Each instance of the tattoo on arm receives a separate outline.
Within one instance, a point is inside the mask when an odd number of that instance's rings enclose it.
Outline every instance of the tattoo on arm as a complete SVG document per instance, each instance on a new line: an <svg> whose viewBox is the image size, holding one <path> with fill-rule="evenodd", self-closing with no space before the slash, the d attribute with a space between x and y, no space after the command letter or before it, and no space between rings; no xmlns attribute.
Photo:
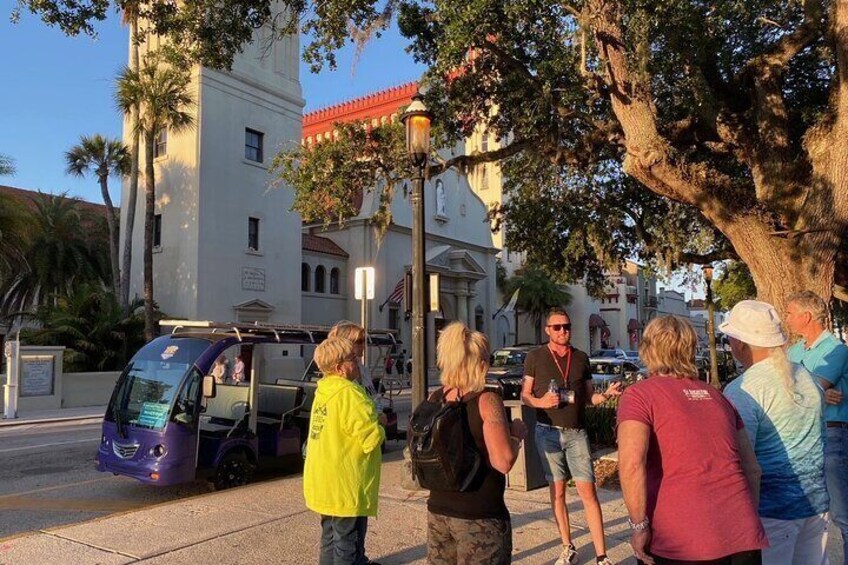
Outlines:
<svg viewBox="0 0 848 565"><path fill-rule="evenodd" d="M490 393L484 394L481 399L485 404L486 417L484 419L484 423L488 423L494 425L507 425L505 410L500 400L497 395Z"/></svg>

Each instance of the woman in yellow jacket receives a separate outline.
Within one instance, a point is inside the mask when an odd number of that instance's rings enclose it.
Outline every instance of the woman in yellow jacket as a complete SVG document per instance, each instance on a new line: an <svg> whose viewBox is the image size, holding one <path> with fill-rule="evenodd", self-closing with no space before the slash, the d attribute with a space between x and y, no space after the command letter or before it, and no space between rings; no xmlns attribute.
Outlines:
<svg viewBox="0 0 848 565"><path fill-rule="evenodd" d="M382 457L380 447L385 438L385 431L378 416L375 405L362 386L354 382L358 375L358 366L352 341L342 338L330 338L320 344L315 350L315 360L324 377L319 381L312 406L304 472L304 494L307 507L320 515L322 529L319 565L361 565L372 563L365 555L364 540L367 530L367 517L376 516Z"/></svg>

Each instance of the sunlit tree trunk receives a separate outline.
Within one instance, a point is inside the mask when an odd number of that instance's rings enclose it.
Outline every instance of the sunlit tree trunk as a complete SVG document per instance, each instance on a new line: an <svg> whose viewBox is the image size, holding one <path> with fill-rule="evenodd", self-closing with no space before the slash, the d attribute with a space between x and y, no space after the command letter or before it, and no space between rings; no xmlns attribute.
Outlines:
<svg viewBox="0 0 848 565"><path fill-rule="evenodd" d="M125 223L125 228L119 300L126 316L129 309L130 301L129 294L132 260L132 244L137 200L139 173L140 134L137 130L139 111L137 104L130 113L129 123L132 139L130 150L131 165ZM130 67L135 71L139 71L138 20L137 13L132 13L131 18L131 50Z"/></svg>

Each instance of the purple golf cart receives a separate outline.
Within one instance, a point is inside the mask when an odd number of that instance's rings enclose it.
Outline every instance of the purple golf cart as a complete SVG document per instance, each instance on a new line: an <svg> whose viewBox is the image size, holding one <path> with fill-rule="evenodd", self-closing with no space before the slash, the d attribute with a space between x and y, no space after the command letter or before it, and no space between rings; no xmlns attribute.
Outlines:
<svg viewBox="0 0 848 565"><path fill-rule="evenodd" d="M315 346L326 338L329 327L223 323L180 320L159 323L174 329L171 334L156 338L139 350L119 377L105 415L97 458L97 470L128 476L153 485L172 485L206 478L219 489L247 484L258 467L293 467L301 461L312 401L319 376L304 370L303 359L310 357ZM391 331L371 331L368 336L370 347L382 352L398 345Z"/></svg>

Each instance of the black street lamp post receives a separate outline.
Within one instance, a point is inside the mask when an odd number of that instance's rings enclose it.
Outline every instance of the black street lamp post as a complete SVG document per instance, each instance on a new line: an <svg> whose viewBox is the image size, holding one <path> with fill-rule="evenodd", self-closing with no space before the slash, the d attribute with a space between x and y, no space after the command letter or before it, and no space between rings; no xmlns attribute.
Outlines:
<svg viewBox="0 0 848 565"><path fill-rule="evenodd" d="M711 284L713 277L713 266L707 265L702 268L704 278L706 285L706 297L708 318L706 327L707 331L710 359L710 384L716 388L720 387L718 374L717 357L716 342L714 322L715 316Z"/></svg>
<svg viewBox="0 0 848 565"><path fill-rule="evenodd" d="M424 171L428 162L430 146L430 128L432 117L423 102L421 94L417 93L401 118L406 130L406 148L415 173L411 196L412 218L412 340L411 348L412 366L412 410L425 400L427 393L427 363L425 347L426 331L424 314L425 302L425 221L423 196L424 188Z"/></svg>

